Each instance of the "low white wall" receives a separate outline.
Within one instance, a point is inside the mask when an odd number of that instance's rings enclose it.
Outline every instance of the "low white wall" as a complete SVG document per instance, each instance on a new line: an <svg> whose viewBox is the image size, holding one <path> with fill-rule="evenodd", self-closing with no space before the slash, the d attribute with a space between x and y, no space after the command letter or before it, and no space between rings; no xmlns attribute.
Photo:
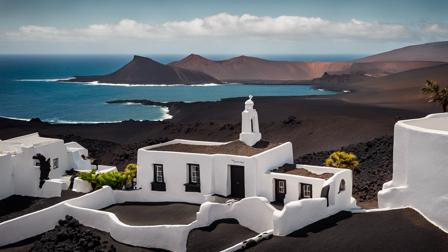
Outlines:
<svg viewBox="0 0 448 252"><path fill-rule="evenodd" d="M83 196L65 201L51 207L1 223L0 224L0 246L6 245L26 239L53 229L57 222L68 214L79 220L81 224L110 233L111 237L120 242L136 246L165 249L173 251L185 251L189 232L193 229L209 225L217 220L225 218L235 218L243 225L257 232L262 232L273 228L272 216L275 209L263 198L256 197L247 198L232 204L221 204L208 202L202 205L197 215L197 220L187 225L130 226L123 223L112 213L98 210L117 203L128 201L136 201L143 198L142 193L135 191L114 191L108 186Z"/></svg>
<svg viewBox="0 0 448 252"><path fill-rule="evenodd" d="M323 198L314 198L312 199L303 199L299 201L294 201L289 203L284 206L283 210L274 212L274 235L281 236L286 236L292 232L304 227L317 221L330 215L326 209L326 200Z"/></svg>
<svg viewBox="0 0 448 252"><path fill-rule="evenodd" d="M35 236L53 229L59 220L64 218L67 212L67 206L63 203L59 203L55 205L29 214L28 214L0 223L0 247L9 244L13 243Z"/></svg>
<svg viewBox="0 0 448 252"><path fill-rule="evenodd" d="M73 188L72 190L76 192L87 193L92 191L93 189L91 183L87 181L83 180L78 177L76 177L73 182Z"/></svg>
<svg viewBox="0 0 448 252"><path fill-rule="evenodd" d="M256 232L262 232L273 228L273 214L275 210L264 197L248 197L231 204L223 204L207 202L201 205L200 211L197 216L198 222L203 223L208 223L203 226L209 225L214 221L226 218L232 218L237 219L240 224Z"/></svg>

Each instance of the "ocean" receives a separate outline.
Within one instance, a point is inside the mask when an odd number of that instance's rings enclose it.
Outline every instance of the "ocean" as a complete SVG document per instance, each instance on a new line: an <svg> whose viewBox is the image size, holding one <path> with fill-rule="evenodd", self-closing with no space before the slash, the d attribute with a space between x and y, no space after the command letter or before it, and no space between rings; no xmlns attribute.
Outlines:
<svg viewBox="0 0 448 252"><path fill-rule="evenodd" d="M224 98L241 97L250 95L259 96L292 96L315 95L331 95L335 92L323 90L317 90L307 85L251 85L235 84L227 85L209 84L189 86L185 85L168 86L164 85L140 85L136 86L95 83L66 83L57 81L77 75L98 75L110 73L121 67L132 59L132 55L0 55L0 117L4 117L27 120L31 118L39 118L44 121L55 123L84 123L117 122L130 119L137 120L162 120L171 118L168 108L161 106L146 106L135 104L107 104L106 101L120 99L147 99L159 102L167 102L182 101L186 102L207 101L217 101ZM334 61L351 60L361 57L356 55L313 55L258 55L261 57L276 60L321 60ZM186 55L146 55L162 63L167 63L180 59ZM205 55L213 59L224 59L232 56L218 55Z"/></svg>

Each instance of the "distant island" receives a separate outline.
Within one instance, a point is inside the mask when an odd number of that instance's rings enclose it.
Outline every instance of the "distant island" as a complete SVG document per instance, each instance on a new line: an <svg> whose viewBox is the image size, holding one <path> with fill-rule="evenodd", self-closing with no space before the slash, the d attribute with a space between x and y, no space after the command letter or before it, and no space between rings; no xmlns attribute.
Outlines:
<svg viewBox="0 0 448 252"><path fill-rule="evenodd" d="M219 80L207 74L198 71L185 69L174 66L161 64L149 58L138 56L136 55L129 63L111 74L94 76L75 76L74 78L63 81L78 82L91 82L96 81L101 83L124 84L195 84L218 83L222 83Z"/></svg>
<svg viewBox="0 0 448 252"><path fill-rule="evenodd" d="M223 60L211 60L199 55L191 54L183 59L166 65L145 57L135 55L129 63L111 74L94 76L77 76L67 81L74 82L90 82L130 84L187 84L227 83L231 82L269 84L295 84L315 82L329 82L336 84L381 77L406 71L437 66L446 63L447 58L446 53L448 46L448 42L436 42L402 48L352 61L329 62L311 61L276 61L246 56L241 56Z"/></svg>

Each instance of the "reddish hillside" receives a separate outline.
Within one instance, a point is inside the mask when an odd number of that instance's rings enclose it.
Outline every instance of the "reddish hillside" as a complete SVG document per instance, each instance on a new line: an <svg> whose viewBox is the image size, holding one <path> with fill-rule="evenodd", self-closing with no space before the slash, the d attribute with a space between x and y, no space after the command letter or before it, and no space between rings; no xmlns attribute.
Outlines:
<svg viewBox="0 0 448 252"><path fill-rule="evenodd" d="M182 60L169 64L174 66L186 69L204 72L214 77L223 81L297 81L308 80L320 77L326 72L343 71L347 69L351 66L352 62L300 62L278 61L265 60L259 58L244 56L235 57L227 60L217 61L210 60L200 56L192 54Z"/></svg>
<svg viewBox="0 0 448 252"><path fill-rule="evenodd" d="M370 56L357 60L357 62L372 62L395 61L433 61L448 62L448 40L443 42L438 42L416 45L406 47L390 51L375 55Z"/></svg>
<svg viewBox="0 0 448 252"><path fill-rule="evenodd" d="M179 61L171 63L170 65L186 69L203 72L223 81L234 82L267 82L271 81L276 82L289 82L309 80L320 78L324 73L341 74L364 74L368 76L383 76L404 71L432 66L442 64L438 62L415 61L411 62L374 62L370 63L356 62L305 62L275 61L267 60L254 57L242 56L220 61L216 61L210 60L201 56L193 54Z"/></svg>

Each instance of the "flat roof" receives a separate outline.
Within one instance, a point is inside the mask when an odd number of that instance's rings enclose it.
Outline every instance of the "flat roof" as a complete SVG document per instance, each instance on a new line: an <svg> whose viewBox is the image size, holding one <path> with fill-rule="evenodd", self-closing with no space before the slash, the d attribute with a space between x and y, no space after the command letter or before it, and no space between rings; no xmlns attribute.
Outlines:
<svg viewBox="0 0 448 252"><path fill-rule="evenodd" d="M189 144L177 143L165 145L151 149L150 150L161 151L165 151L180 152L189 153L212 154L225 154L243 156L250 156L258 154L273 148L280 145L279 143L271 143L262 140L253 146L249 146L242 142L238 140L219 145L201 145Z"/></svg>
<svg viewBox="0 0 448 252"><path fill-rule="evenodd" d="M286 164L272 171L273 172L278 173L282 173L307 177L318 178L326 180L330 178L334 175L334 173L330 173L328 172L320 174L314 173L304 168L297 168L295 164Z"/></svg>
<svg viewBox="0 0 448 252"><path fill-rule="evenodd" d="M23 146L33 146L42 145L59 142L62 141L59 139L42 137L37 133L33 133L26 135L17 137L1 141L0 142L0 153L15 153L20 150Z"/></svg>
<svg viewBox="0 0 448 252"><path fill-rule="evenodd" d="M411 120L405 121L405 124L422 128L435 130L446 131L448 132L448 116L446 117L434 117L418 119Z"/></svg>

